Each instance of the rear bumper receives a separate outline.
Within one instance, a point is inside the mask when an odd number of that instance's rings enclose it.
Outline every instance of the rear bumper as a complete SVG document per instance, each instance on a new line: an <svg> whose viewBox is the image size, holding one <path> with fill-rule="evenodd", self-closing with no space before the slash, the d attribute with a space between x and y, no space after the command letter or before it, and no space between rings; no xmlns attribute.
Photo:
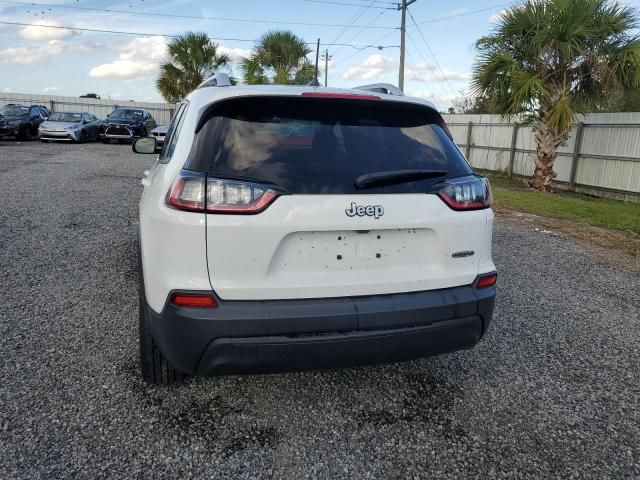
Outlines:
<svg viewBox="0 0 640 480"><path fill-rule="evenodd" d="M242 301L219 301L219 307L214 309L182 308L167 304L160 315L147 307L154 336L161 350L174 367L188 374L202 376L225 374L264 373L329 368L406 360L473 347L485 333L491 320L495 298L495 287L478 290L469 286L432 291L362 297L298 300Z"/></svg>

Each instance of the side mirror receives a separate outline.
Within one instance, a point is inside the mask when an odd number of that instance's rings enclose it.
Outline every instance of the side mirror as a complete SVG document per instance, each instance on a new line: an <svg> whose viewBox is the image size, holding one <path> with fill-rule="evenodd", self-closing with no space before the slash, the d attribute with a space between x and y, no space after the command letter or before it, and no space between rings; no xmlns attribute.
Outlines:
<svg viewBox="0 0 640 480"><path fill-rule="evenodd" d="M152 154L156 153L156 147L157 149L156 140L154 137L144 137L138 139L133 142L132 148L135 153L142 154Z"/></svg>
<svg viewBox="0 0 640 480"><path fill-rule="evenodd" d="M107 113L106 118L110 118L110 116L112 115L108 114Z"/></svg>

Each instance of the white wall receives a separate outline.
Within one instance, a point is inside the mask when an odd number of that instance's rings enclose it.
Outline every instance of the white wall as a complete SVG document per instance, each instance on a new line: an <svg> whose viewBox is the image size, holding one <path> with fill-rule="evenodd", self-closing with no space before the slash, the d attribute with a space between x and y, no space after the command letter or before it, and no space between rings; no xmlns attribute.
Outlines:
<svg viewBox="0 0 640 480"><path fill-rule="evenodd" d="M91 113L102 119L112 112L115 106L132 107L144 108L149 110L156 120L159 125L165 125L169 124L171 117L175 111L175 105L164 103L134 102L122 100L94 99L61 96L41 95L10 93L0 93L0 106L8 103L41 104L51 109L53 105L53 111L86 111Z"/></svg>

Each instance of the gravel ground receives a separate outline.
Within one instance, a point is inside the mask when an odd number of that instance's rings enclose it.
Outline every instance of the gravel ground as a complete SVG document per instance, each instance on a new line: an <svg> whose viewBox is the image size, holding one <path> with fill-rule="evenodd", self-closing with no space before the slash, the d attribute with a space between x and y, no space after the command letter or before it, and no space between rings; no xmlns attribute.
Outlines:
<svg viewBox="0 0 640 480"><path fill-rule="evenodd" d="M47 145L0 141L0 373L0 478L295 478L640 478L640 279L637 274L596 263L588 249L561 237L498 221L495 234L495 255L500 274L497 308L490 333L474 350L402 364L328 372L196 380L175 388L150 388L141 382L137 361L137 278L134 241L141 176L152 157L134 156L126 145Z"/></svg>

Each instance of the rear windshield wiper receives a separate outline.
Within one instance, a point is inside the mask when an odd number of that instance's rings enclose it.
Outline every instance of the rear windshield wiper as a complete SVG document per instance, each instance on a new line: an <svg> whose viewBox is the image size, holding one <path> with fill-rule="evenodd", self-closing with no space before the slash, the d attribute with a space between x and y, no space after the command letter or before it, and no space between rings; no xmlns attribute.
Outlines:
<svg viewBox="0 0 640 480"><path fill-rule="evenodd" d="M417 169L413 170L405 170L387 171L365 174L358 177L355 181L355 187L362 189L383 186L393 185L421 180L441 177L446 176L448 172L443 170L436 170Z"/></svg>

